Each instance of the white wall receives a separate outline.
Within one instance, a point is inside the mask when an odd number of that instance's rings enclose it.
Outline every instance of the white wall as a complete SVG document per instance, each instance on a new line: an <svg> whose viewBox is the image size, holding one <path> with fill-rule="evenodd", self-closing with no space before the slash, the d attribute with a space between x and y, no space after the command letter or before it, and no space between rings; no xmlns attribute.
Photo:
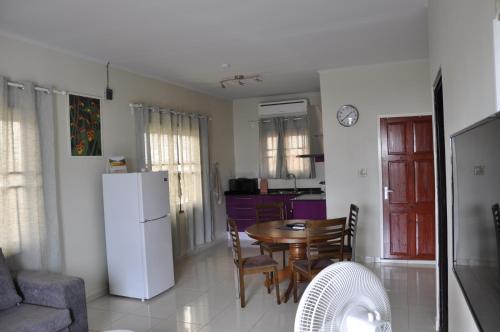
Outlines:
<svg viewBox="0 0 500 332"><path fill-rule="evenodd" d="M104 158L70 158L66 97L57 96L56 120L58 183L59 189L65 263L67 273L83 277L86 283L87 296L92 296L105 290L107 280L101 184L101 175L105 168ZM234 170L234 163L232 125L232 102L220 100L195 92L169 84L135 75L121 70L111 69L111 86L115 93L113 101L101 101L103 152L105 156L114 155L125 155L134 168L136 155L135 151L134 120L128 106L130 102L140 102L172 107L182 111L194 111L212 115L210 123L210 142L212 162L219 161L224 186ZM105 66L101 64L42 47L0 36L0 74L14 80L31 80L43 86L53 85L61 89L96 95L103 95L105 83ZM215 210L217 235L223 236L225 229L225 206L220 206Z"/></svg>
<svg viewBox="0 0 500 332"><path fill-rule="evenodd" d="M303 93L262 97L238 99L233 101L234 144L235 162L235 176L240 177L259 178L259 130L257 122L258 118L258 104L263 102L287 100L300 99L308 99L312 107L321 112L321 96L319 92L308 92ZM316 163L316 179L297 179L297 187L307 188L308 187L320 187L319 182L324 180L324 170L323 163ZM293 187L293 181L289 180L269 179L269 188L282 188Z"/></svg>
<svg viewBox="0 0 500 332"><path fill-rule="evenodd" d="M430 81L428 71L428 62L423 60L320 71L321 90L323 109L323 121L325 153L325 169L327 188L327 209L328 217L347 216L349 204L354 203L360 206L360 219L357 238L357 255L366 258L379 258L381 254L381 219L380 215L381 191L379 181L379 121L378 116L384 115L432 113ZM359 121L354 127L346 128L338 124L336 117L337 110L344 104L354 104L360 112ZM365 167L368 172L368 177L359 177L357 171Z"/></svg>
<svg viewBox="0 0 500 332"><path fill-rule="evenodd" d="M445 133L446 137L459 130L495 112L495 95L492 21L495 15L495 0L430 0L428 12L429 20L430 67L431 83L433 82L440 68L442 69L443 81ZM448 221L448 247L449 273L449 330L456 332L465 331L469 332L478 330L451 268L452 257L451 180L451 164L447 163ZM448 145L446 160L450 161L450 153Z"/></svg>

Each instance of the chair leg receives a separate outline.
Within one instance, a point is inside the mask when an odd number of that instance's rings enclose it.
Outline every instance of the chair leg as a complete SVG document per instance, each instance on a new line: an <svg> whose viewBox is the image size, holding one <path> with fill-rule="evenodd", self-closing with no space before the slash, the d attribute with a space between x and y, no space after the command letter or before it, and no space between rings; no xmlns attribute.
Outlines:
<svg viewBox="0 0 500 332"><path fill-rule="evenodd" d="M264 255L264 250L262 246L263 245L258 246L260 247L260 254L263 255Z"/></svg>
<svg viewBox="0 0 500 332"><path fill-rule="evenodd" d="M285 269L286 265L286 252L287 251L283 250L283 269Z"/></svg>
<svg viewBox="0 0 500 332"><path fill-rule="evenodd" d="M297 292L299 277L297 276L299 276L298 272L296 272L292 270L293 286L293 291L294 303L297 303L298 301L298 296Z"/></svg>
<svg viewBox="0 0 500 332"><path fill-rule="evenodd" d="M275 286L276 292L277 301L278 305L282 303L281 302L279 290L278 274L278 270L276 266L274 273L273 274Z"/></svg>
<svg viewBox="0 0 500 332"><path fill-rule="evenodd" d="M244 308L245 306L245 292L244 279L244 275L243 271L240 270L239 277L240 296L240 302L241 308Z"/></svg>
<svg viewBox="0 0 500 332"><path fill-rule="evenodd" d="M268 294L272 293L271 292L271 282L270 273L268 272L265 273L266 277L266 285Z"/></svg>
<svg viewBox="0 0 500 332"><path fill-rule="evenodd" d="M236 295L239 300L240 297L240 292L239 275L239 270L238 268L234 268L234 280Z"/></svg>

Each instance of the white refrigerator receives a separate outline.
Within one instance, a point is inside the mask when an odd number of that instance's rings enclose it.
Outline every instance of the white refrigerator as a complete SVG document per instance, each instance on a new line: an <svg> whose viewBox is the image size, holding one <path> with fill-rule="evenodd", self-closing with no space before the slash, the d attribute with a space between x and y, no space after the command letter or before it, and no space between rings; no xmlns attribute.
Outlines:
<svg viewBox="0 0 500 332"><path fill-rule="evenodd" d="M103 192L107 259L108 267L109 288L111 294L144 300L149 299L161 293L174 286L174 274L169 201L169 181L167 172L147 172L143 173L103 174Z"/></svg>

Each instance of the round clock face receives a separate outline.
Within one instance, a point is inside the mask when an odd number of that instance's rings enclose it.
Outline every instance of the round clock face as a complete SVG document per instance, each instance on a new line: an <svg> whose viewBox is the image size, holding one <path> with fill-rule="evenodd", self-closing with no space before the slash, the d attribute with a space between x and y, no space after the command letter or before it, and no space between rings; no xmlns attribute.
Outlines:
<svg viewBox="0 0 500 332"><path fill-rule="evenodd" d="M349 105L344 105L338 110L337 114L337 118L339 122L342 126L349 127L354 126L357 122L359 118L359 113L355 106Z"/></svg>

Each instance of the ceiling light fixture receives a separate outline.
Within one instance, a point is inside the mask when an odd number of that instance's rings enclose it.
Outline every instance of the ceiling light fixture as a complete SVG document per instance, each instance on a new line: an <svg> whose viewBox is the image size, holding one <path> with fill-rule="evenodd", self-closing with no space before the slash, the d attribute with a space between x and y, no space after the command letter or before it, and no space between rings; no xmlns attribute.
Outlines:
<svg viewBox="0 0 500 332"><path fill-rule="evenodd" d="M222 88L226 88L227 87L227 83L237 83L241 86L244 86L248 81L263 82L262 76L258 75L242 75L238 74L231 78L227 78L222 80L219 82Z"/></svg>

